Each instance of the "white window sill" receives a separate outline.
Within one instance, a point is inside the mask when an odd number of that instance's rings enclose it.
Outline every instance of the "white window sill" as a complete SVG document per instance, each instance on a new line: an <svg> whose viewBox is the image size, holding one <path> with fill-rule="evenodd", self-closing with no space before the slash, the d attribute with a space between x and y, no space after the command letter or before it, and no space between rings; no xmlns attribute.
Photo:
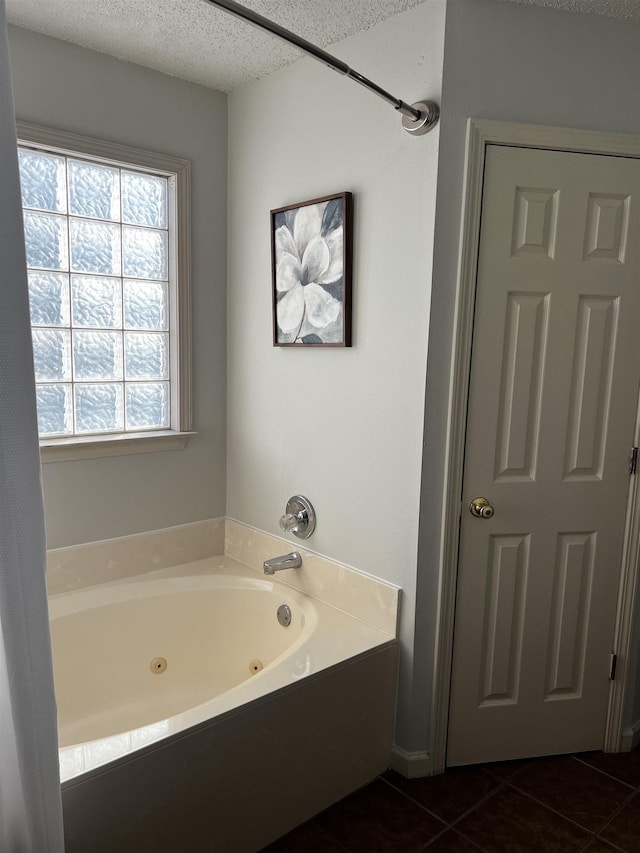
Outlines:
<svg viewBox="0 0 640 853"><path fill-rule="evenodd" d="M40 439L40 455L42 464L64 461L176 450L183 449L191 437L196 436L196 432L182 432L168 430L125 434L49 439Z"/></svg>

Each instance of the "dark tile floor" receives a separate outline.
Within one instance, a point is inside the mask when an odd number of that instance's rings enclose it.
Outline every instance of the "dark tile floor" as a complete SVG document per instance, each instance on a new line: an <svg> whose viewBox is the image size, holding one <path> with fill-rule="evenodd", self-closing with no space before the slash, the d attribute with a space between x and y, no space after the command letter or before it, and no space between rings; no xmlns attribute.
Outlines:
<svg viewBox="0 0 640 853"><path fill-rule="evenodd" d="M569 853L611 853L617 851L640 853L640 750L618 756L598 752L451 769L441 776L410 781L390 771L266 848L267 853L414 853L421 850L430 853Z"/></svg>

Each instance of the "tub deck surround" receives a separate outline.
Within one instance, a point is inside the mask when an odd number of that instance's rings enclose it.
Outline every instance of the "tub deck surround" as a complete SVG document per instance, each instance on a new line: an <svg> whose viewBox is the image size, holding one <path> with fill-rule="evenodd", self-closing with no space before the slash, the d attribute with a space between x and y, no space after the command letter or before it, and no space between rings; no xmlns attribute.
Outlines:
<svg viewBox="0 0 640 853"><path fill-rule="evenodd" d="M278 581L396 636L398 626L400 590L397 586L369 575L361 571L329 559L307 548L298 539L275 536L232 519L226 519L225 530L225 554L261 573L264 561L292 550L298 551L302 556L302 565L299 569L279 572L277 576Z"/></svg>
<svg viewBox="0 0 640 853"><path fill-rule="evenodd" d="M50 596L67 591L84 588L198 560L223 553L225 536L225 518L218 518L185 524L163 529L106 540L49 550L47 554L47 585Z"/></svg>
<svg viewBox="0 0 640 853"><path fill-rule="evenodd" d="M54 670L58 702L61 773L63 781L281 689L287 685L392 641L395 635L256 572L228 557L215 557L50 597L50 609ZM277 623L277 608L284 603L291 608L292 624L286 629ZM167 670L158 675L151 670L152 661L166 659ZM251 663L258 660L265 668L252 676Z"/></svg>
<svg viewBox="0 0 640 853"><path fill-rule="evenodd" d="M301 553L304 562L300 569L279 572L276 580L387 632L397 633L400 589L392 584L335 561L302 546L301 542L269 534L232 519L219 518L206 520L118 538L49 550L47 554L47 585L50 596L65 592L126 579L157 570L182 565L223 554L263 574L262 566L265 560L294 549Z"/></svg>

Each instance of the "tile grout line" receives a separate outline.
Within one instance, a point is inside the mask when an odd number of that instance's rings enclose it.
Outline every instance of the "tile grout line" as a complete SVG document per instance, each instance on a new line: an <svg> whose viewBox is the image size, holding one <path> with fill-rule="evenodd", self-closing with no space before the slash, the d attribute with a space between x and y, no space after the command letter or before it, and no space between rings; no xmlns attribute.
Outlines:
<svg viewBox="0 0 640 853"><path fill-rule="evenodd" d="M475 845L476 848L483 853L491 853L485 847L481 845L475 840L470 836L466 834L459 830L452 830L458 833L461 837Z"/></svg>
<svg viewBox="0 0 640 853"><path fill-rule="evenodd" d="M461 814L450 824L453 828L472 812L484 804L506 786L504 780L500 780L495 788L479 799L476 803Z"/></svg>
<svg viewBox="0 0 640 853"><path fill-rule="evenodd" d="M635 791L638 790L638 786L635 787L631 785L623 780L599 768L592 765L575 755L570 756L582 765L603 775L630 788Z"/></svg>
<svg viewBox="0 0 640 853"><path fill-rule="evenodd" d="M637 794L637 789L634 789L625 800L618 809L616 809L599 829L597 835L599 836L626 807ZM614 844L618 849L622 850L625 848L621 848L616 844L605 838L602 839L608 843Z"/></svg>
<svg viewBox="0 0 640 853"><path fill-rule="evenodd" d="M381 775L368 784L372 784L376 781L381 781L390 787L394 791L429 815L437 820L439 824L443 824L443 828L438 830L434 836L425 843L416 853L423 853L434 840L442 836L450 827L448 823L440 818L425 807L399 789ZM332 839L344 845L344 841L342 837L338 836L331 830L321 827L326 834ZM344 847L345 853L356 853L349 848L346 844ZM310 819L313 821L319 816L317 815ZM486 851L481 851L481 853L486 853Z"/></svg>
<svg viewBox="0 0 640 853"><path fill-rule="evenodd" d="M379 778L393 790L423 810L431 816L437 819L441 823L445 824L445 828L449 828L451 824L445 821L434 812L433 812L427 807L396 786L388 780L380 776Z"/></svg>
<svg viewBox="0 0 640 853"><path fill-rule="evenodd" d="M594 831L589 829L572 818L561 812L557 809L518 787L514 783L506 782L511 788L521 795L533 801L542 806L549 811L561 817L593 837L595 837L602 827L605 826L609 819L601 825L599 829Z"/></svg>
<svg viewBox="0 0 640 853"><path fill-rule="evenodd" d="M479 805L483 803L491 797L505 784L504 780L497 778L499 777L491 776L495 783L495 787L484 795L452 821L448 821L443 818L418 801L386 779L382 780L396 791L423 809L451 828L470 812L474 810Z"/></svg>
<svg viewBox="0 0 640 853"><path fill-rule="evenodd" d="M618 853L631 853L627 849L621 847L617 844L606 839L602 839L600 836L596 836L596 840L604 841L607 845L611 846L612 850ZM588 848L585 848L588 852Z"/></svg>
<svg viewBox="0 0 640 853"><path fill-rule="evenodd" d="M640 792L640 784L633 786L621 779L588 763L577 755L571 756L577 761L582 764L601 773L605 776L623 784L632 791L618 809L614 811L599 829L596 834L596 838L600 838L606 843L611 845L614 849L620 853L630 853L625 848L621 847L616 843L600 835L606 829L631 801L636 794Z"/></svg>
<svg viewBox="0 0 640 853"><path fill-rule="evenodd" d="M507 779L502 778L497 788L484 797L473 806L457 818L452 824L452 829L460 821L503 788L509 787L514 790L519 794L535 802L540 805L546 810L566 820L584 832L588 833L589 837L585 839L585 846L581 847L577 853L582 853L592 842L596 838L596 834L560 812L541 801L518 788ZM456 828L459 833L464 836L466 840L470 840L475 843L472 837L466 835ZM512 776L517 776L520 771L516 771ZM493 776L494 780L500 777Z"/></svg>
<svg viewBox="0 0 640 853"><path fill-rule="evenodd" d="M588 833L590 837L586 840L586 844L590 844L596 836L596 833L590 830L538 799L518 788L508 780L491 774L492 778L496 781L496 787L482 797L462 813L454 820L448 823L444 821L447 826L428 842L426 849L439 837L449 829L453 829L476 845L472 838L467 836L457 828L458 824L471 813L483 805L502 789L508 786L522 796L531 800L542 806L543 808L568 821L581 830ZM442 822L440 817L415 799L398 788L386 779L383 779L391 788ZM600 828L601 829L608 824L604 823Z"/></svg>
<svg viewBox="0 0 640 853"><path fill-rule="evenodd" d="M487 853L487 851L472 838L456 828L456 824L460 821L475 809L489 799L504 786L504 781L491 776L496 783L496 787L484 795L471 806L463 812L453 822L448 822L406 793L394 785L389 780L379 777L394 790L413 803L444 824L444 828L428 841L426 846L423 850L427 849L439 838L449 830L452 829L469 841L474 844L481 853Z"/></svg>
<svg viewBox="0 0 640 853"><path fill-rule="evenodd" d="M579 848L579 850L575 853L589 853L589 850L594 842L594 841L599 840L597 834L593 834L591 837L586 840L583 846ZM618 851L618 848L614 848L616 851L616 853L626 853L626 851Z"/></svg>
<svg viewBox="0 0 640 853"><path fill-rule="evenodd" d="M490 853L483 847L479 843L469 836L455 829L451 826L447 826L445 829L429 841L418 853L428 853L429 849L434 845L436 841L444 836L447 832L451 831L455 833L472 845L472 849L471 853L478 851L478 853Z"/></svg>
<svg viewBox="0 0 640 853"><path fill-rule="evenodd" d="M611 774L592 765L573 754L571 757L584 767L594 771L624 786L629 792L623 802L595 830L591 830L560 811L518 787L516 778L522 768L506 779L491 772L486 766L482 766L495 782L496 787L483 796L452 821L447 821L384 777L378 777L392 789L442 823L444 827L430 839L421 851L426 851L449 830L453 830L483 853L488 853L478 842L458 829L460 822L472 812L478 809L501 790L507 787L515 791L520 795L536 803L546 810L567 821L579 829L588 834L583 846L579 848L579 852L588 851L589 847L620 813L640 790L640 785L635 787ZM601 839L622 853L629 853L613 842L603 838Z"/></svg>
<svg viewBox="0 0 640 853"><path fill-rule="evenodd" d="M596 830L591 830L565 814L529 793L521 789L512 783L508 782L506 783L524 797L528 798L542 806L548 810L570 822L575 826L590 834L592 838L589 843L603 831L609 824L628 804L635 795L636 791L632 789L625 799L599 826Z"/></svg>

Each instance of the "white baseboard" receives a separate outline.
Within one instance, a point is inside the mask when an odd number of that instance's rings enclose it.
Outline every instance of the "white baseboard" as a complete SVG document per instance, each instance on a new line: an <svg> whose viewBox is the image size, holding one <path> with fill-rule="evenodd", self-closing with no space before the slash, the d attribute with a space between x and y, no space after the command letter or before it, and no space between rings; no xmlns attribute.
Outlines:
<svg viewBox="0 0 640 853"><path fill-rule="evenodd" d="M430 753L426 752L407 752L395 744L392 749L391 762L391 768L405 777L410 779L424 777L433 775L433 766Z"/></svg>
<svg viewBox="0 0 640 853"><path fill-rule="evenodd" d="M631 727L623 730L621 738L621 752L628 752L635 748L640 742L640 720L635 721Z"/></svg>

